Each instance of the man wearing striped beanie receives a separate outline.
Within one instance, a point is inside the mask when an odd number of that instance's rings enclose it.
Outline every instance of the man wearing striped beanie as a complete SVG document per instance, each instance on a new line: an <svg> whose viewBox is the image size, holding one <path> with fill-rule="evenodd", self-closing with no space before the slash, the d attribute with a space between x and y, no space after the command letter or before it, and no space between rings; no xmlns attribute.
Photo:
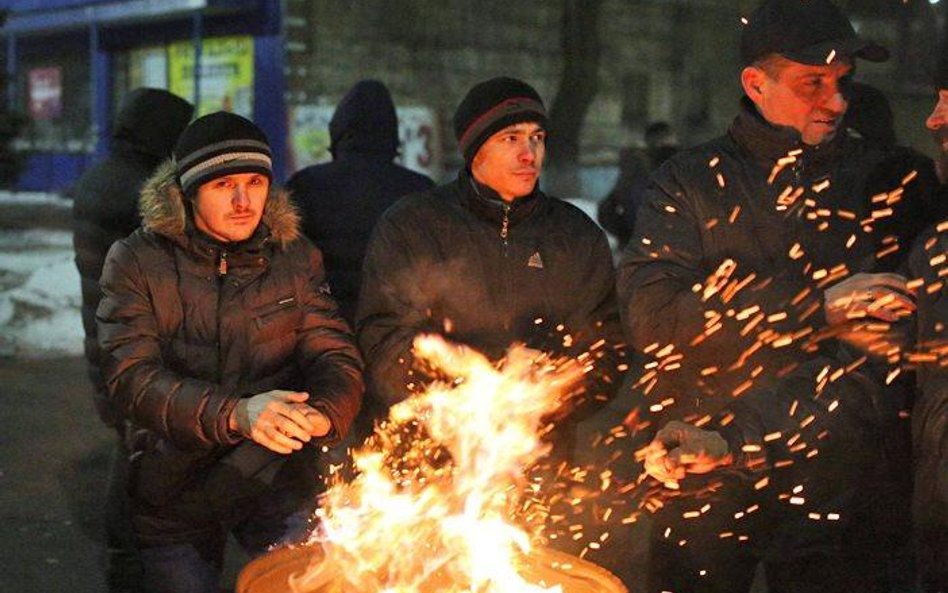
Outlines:
<svg viewBox="0 0 948 593"><path fill-rule="evenodd" d="M326 289L321 253L300 233L298 216L286 192L272 187L271 151L265 135L251 122L235 114L220 112L201 117L185 128L168 162L144 185L139 202L143 226L111 248L100 280L104 296L97 311L98 337L103 353L103 371L110 397L132 424L130 491L135 539L142 559L145 590L149 593L217 593L227 533L232 533L251 557L276 545L304 540L319 489L319 448L339 442L346 434L360 406L362 392L361 359L349 329Z"/></svg>
<svg viewBox="0 0 948 593"><path fill-rule="evenodd" d="M595 368L583 394L561 410L566 419L551 438L563 456L569 453L576 408L591 409L613 394L600 380L603 375L616 376L616 345L622 342L614 294L614 272L608 241L600 228L576 206L545 194L538 186L545 154L548 119L542 99L528 83L510 77L497 77L473 86L454 114L454 130L464 165L453 181L428 191L404 197L387 210L375 228L363 267L363 286L356 317L359 340L367 361L370 400L383 407L400 401L425 382L423 372L413 369L412 342L416 335L433 331L499 359L512 343L518 342L546 352L575 356L599 343L589 360Z"/></svg>

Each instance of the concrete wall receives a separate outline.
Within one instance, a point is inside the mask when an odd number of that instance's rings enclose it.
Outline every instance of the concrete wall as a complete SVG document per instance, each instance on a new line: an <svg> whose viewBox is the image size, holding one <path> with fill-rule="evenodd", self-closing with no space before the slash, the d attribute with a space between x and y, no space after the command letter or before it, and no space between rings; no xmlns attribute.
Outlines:
<svg viewBox="0 0 948 593"><path fill-rule="evenodd" d="M389 85L398 106L420 106L431 110L440 130L437 149L446 176L459 166L450 115L470 85L500 73L522 78L534 85L550 107L559 84L561 66L560 43L561 1L521 3L504 0L445 0L435 3L424 0L285 0L286 62L288 106L321 104L330 110L352 84L363 78L377 78ZM672 122L684 144L693 144L723 132L734 115L740 95L738 46L742 16L750 13L756 0L603 0L599 29L602 51L599 72L600 90L590 109L582 137L582 164L588 168L613 167L620 147L641 142L641 132L650 121L662 119ZM861 76L884 90L892 99L901 139L925 149L928 141L921 128L930 95L896 75L900 66L895 62L880 66L860 65ZM889 16L877 18L858 16L857 28L891 45L901 43L899 29Z"/></svg>

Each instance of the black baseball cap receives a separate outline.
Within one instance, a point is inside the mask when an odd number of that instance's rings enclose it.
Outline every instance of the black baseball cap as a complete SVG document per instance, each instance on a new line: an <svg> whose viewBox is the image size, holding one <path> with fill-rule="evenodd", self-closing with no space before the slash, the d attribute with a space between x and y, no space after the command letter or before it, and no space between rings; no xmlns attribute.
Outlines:
<svg viewBox="0 0 948 593"><path fill-rule="evenodd" d="M767 55L776 53L795 62L811 65L824 65L838 58L858 57L874 62L882 62L888 59L889 53L886 48L858 36L848 18L830 0L765 0L747 19L741 38L741 57L745 66Z"/></svg>

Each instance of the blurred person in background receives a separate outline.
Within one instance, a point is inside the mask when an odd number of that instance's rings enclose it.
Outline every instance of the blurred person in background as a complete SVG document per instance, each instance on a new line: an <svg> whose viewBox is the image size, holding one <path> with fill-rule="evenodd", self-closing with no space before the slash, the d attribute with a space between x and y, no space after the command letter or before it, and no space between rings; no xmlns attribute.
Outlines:
<svg viewBox="0 0 948 593"><path fill-rule="evenodd" d="M650 175L679 150L678 140L669 123L660 121L648 125L644 133L645 141L645 150L629 148L622 149L619 154L619 177L612 191L598 204L597 219L601 226L617 239L619 252L623 250L633 232L636 211L641 202Z"/></svg>
<svg viewBox="0 0 948 593"><path fill-rule="evenodd" d="M309 166L295 173L286 184L301 212L303 233L319 247L324 256L328 283L344 317L353 325L362 276L362 264L371 232L381 214L401 196L429 189L435 184L427 177L394 163L399 148L398 125L395 107L389 92L383 83L375 80L364 80L355 84L340 101L329 124L333 162Z"/></svg>
<svg viewBox="0 0 948 593"><path fill-rule="evenodd" d="M111 149L108 156L85 171L69 192L73 200L73 240L76 264L81 278L82 318L85 333L84 350L98 414L105 424L116 431L118 439L111 459L105 506L106 548L106 573L109 592L140 591L141 569L133 541L127 490L128 450L125 446L125 421L120 409L108 399L101 368L101 353L98 345L95 312L101 298L99 279L108 250L115 241L124 238L139 226L138 197L143 185L161 163L169 158L176 141L191 119L194 109L189 102L164 90L149 88L139 88L130 92L121 104L113 124Z"/></svg>

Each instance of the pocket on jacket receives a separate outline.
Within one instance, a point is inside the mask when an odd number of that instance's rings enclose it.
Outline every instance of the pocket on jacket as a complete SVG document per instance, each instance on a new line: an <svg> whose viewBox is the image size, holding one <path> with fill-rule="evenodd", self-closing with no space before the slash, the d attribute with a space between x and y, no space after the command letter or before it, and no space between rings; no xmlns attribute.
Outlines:
<svg viewBox="0 0 948 593"><path fill-rule="evenodd" d="M162 506L171 502L189 487L193 487L203 479L203 473L216 458L217 453L209 450L183 451L176 448L165 441L158 441L154 446L135 455L132 462L131 491L133 497L155 506Z"/></svg>
<svg viewBox="0 0 948 593"><path fill-rule="evenodd" d="M256 343L264 342L284 335L290 332L295 332L299 324L300 310L295 295L290 294L255 308L250 314L254 325L255 339Z"/></svg>

